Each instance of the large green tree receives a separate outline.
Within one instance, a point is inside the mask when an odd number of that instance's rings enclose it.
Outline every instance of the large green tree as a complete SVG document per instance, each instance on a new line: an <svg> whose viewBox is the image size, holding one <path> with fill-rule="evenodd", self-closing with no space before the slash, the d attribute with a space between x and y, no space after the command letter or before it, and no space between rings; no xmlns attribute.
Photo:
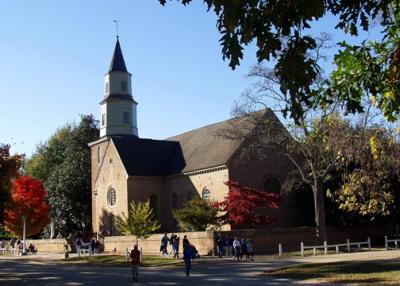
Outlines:
<svg viewBox="0 0 400 286"><path fill-rule="evenodd" d="M56 231L61 231L67 233L75 231L90 230L91 226L91 202L90 149L87 144L98 139L98 132L97 123L92 115L82 115L79 124L68 124L57 130L55 134L51 136L48 141L38 146L36 151L26 165L26 172L34 177L44 181L46 190L48 192L47 201L50 207L50 213L51 219L54 224Z"/></svg>
<svg viewBox="0 0 400 286"><path fill-rule="evenodd" d="M298 123L302 118L306 109L335 102L339 98L349 112L360 112L364 110L362 98L367 91L373 96L377 105L388 119L392 120L400 114L400 80L399 76L400 62L399 38L400 24L400 3L395 0L353 0L343 1L321 0L242 0L238 1L224 0L203 0L208 9L217 15L217 28L222 35L220 40L223 58L229 60L230 67L235 68L243 57L243 48L252 42L256 44L258 61L271 61L280 90L290 98L283 110L284 114L290 116ZM335 15L337 20L333 27L357 37L359 29L369 30L372 22L378 22L382 30L382 39L374 42L364 42L360 45L341 44L343 48L337 55L335 61L337 68L323 86L315 87L314 82L318 79L321 68L316 59L309 55L319 48L315 36L310 34L310 27L319 25L318 20L329 14ZM185 5L190 4L193 0L177 0ZM163 6L168 0L158 0Z"/></svg>

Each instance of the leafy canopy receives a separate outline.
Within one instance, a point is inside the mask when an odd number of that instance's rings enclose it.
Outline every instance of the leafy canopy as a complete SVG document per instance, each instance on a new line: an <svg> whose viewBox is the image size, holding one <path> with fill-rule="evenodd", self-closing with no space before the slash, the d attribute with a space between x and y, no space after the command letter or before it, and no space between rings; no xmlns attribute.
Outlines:
<svg viewBox="0 0 400 286"><path fill-rule="evenodd" d="M27 236L38 234L45 225L49 223L49 208L45 201L46 193L42 182L29 176L22 176L13 181L13 189L10 201L7 203L5 213L6 218L5 221L5 226L7 230L20 237L22 236L23 228L22 217L26 216L26 232Z"/></svg>
<svg viewBox="0 0 400 286"><path fill-rule="evenodd" d="M150 234L154 232L160 228L160 226L154 217L154 214L149 201L143 202L138 202L132 201L129 205L128 212L128 216L124 213L120 216L116 216L116 222L117 228L122 234L127 235L133 235L139 238L147 238Z"/></svg>
<svg viewBox="0 0 400 286"><path fill-rule="evenodd" d="M56 231L61 231L67 233L91 229L91 188L90 163L91 158L90 149L87 144L98 139L98 133L97 122L92 115L81 116L81 120L78 126L73 126L70 130L70 134L65 136L68 140L58 142L63 145L54 149L63 150L62 152L51 152L47 153L48 156L47 161L56 161L60 159L60 163L52 167L53 171L47 175L45 186L48 193L47 201L51 207L51 218L55 225ZM53 154L58 154L56 158L52 158Z"/></svg>
<svg viewBox="0 0 400 286"><path fill-rule="evenodd" d="M217 225L217 219L218 209L214 207L208 202L200 198L196 198L184 204L183 208L173 211L173 217L177 220L179 229L183 231L204 231L209 226L213 225Z"/></svg>

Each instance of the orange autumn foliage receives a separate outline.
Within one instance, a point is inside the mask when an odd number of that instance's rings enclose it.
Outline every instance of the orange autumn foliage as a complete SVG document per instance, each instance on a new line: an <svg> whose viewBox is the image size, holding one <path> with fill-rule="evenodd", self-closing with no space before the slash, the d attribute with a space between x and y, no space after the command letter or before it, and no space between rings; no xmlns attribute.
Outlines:
<svg viewBox="0 0 400 286"><path fill-rule="evenodd" d="M11 198L9 202L7 203L5 211L5 220L4 225L7 230L18 236L22 236L23 228L22 218L25 214L26 218L26 235L30 236L38 234L49 222L49 208L45 201L46 195L47 195L42 182L29 176L23 176L18 178L13 182Z"/></svg>

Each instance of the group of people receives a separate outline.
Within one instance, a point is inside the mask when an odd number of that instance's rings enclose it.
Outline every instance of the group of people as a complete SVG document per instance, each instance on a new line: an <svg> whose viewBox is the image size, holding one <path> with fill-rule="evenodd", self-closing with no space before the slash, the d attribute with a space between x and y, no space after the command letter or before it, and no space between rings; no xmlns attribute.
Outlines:
<svg viewBox="0 0 400 286"><path fill-rule="evenodd" d="M99 253L100 243L95 237L92 237L89 243L86 243L84 242L82 237L81 236L77 236L75 243L75 244L76 251L79 257L82 250L80 249L87 248L89 249L89 255L94 255L95 253Z"/></svg>
<svg viewBox="0 0 400 286"><path fill-rule="evenodd" d="M169 256L168 249L169 244L172 248L171 253L174 258L179 258L180 237L173 233L169 238L167 233L165 233L161 240L160 253L165 256ZM199 253L194 245L190 243L186 235L185 234L182 241L183 251L183 257L185 264L185 271L187 276L190 276L191 264L192 259L200 257Z"/></svg>
<svg viewBox="0 0 400 286"><path fill-rule="evenodd" d="M244 256L246 260L253 260L254 255L253 246L251 239L245 236L240 237L232 237L228 235L223 236L219 233L216 238L217 253L220 258L224 255L229 257L233 257L234 260L242 260Z"/></svg>
<svg viewBox="0 0 400 286"><path fill-rule="evenodd" d="M24 247L24 242L20 239L12 239L10 242L10 246L15 249L17 249L21 252L23 251ZM31 243L30 242L27 246L25 242L25 248L27 252L32 254L36 254L38 250L37 250L36 246ZM2 241L1 246L3 249L5 246L5 242ZM4 243L4 247L3 245Z"/></svg>

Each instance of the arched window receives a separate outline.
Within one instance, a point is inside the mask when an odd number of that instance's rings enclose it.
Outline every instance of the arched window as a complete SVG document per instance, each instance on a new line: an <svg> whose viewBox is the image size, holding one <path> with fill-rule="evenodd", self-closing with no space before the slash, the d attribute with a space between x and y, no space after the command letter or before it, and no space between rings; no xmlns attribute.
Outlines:
<svg viewBox="0 0 400 286"><path fill-rule="evenodd" d="M114 188L112 187L110 187L107 192L107 202L110 207L113 207L115 205L116 201L116 192Z"/></svg>
<svg viewBox="0 0 400 286"><path fill-rule="evenodd" d="M206 186L203 190L202 195L202 199L206 201L210 201L211 196L211 192L210 191Z"/></svg>
<svg viewBox="0 0 400 286"><path fill-rule="evenodd" d="M150 205L151 209L152 207L153 213L156 219L158 219L158 200L156 195L151 195L149 199Z"/></svg>
<svg viewBox="0 0 400 286"><path fill-rule="evenodd" d="M281 184L279 180L277 178L273 177L266 178L263 184L263 190L266 192L274 193L276 194L280 194L281 190Z"/></svg>
<svg viewBox="0 0 400 286"><path fill-rule="evenodd" d="M172 203L172 207L173 209L177 209L178 207L178 195L176 193L172 193L172 198L171 196Z"/></svg>

